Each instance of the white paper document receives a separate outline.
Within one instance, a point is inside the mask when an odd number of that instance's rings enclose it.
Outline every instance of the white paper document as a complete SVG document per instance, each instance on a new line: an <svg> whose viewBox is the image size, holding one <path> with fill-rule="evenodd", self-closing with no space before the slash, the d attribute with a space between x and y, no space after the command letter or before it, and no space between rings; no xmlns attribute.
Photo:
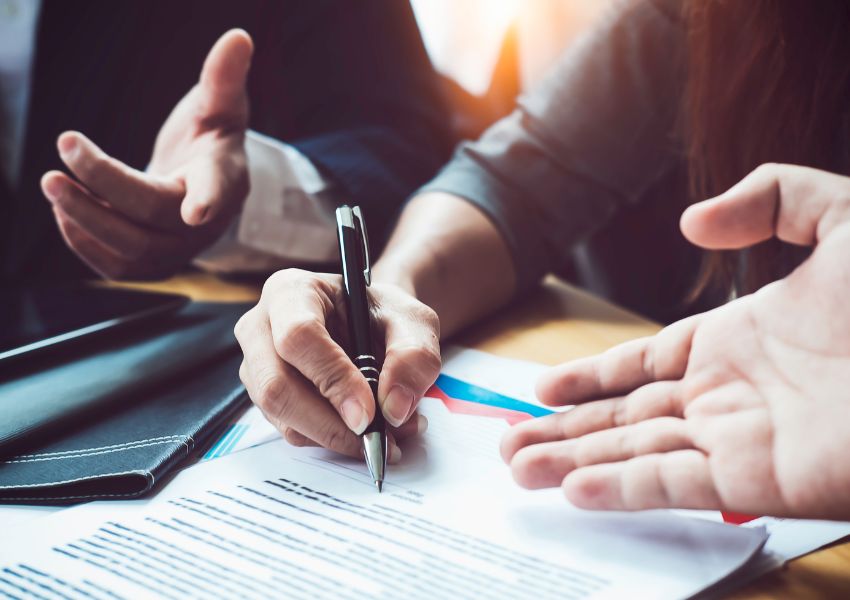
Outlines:
<svg viewBox="0 0 850 600"><path fill-rule="evenodd" d="M252 407L235 418L225 430L217 442L212 445L203 455L202 460L212 460L259 445L280 439L280 432L267 421L259 409Z"/></svg>
<svg viewBox="0 0 850 600"><path fill-rule="evenodd" d="M0 508L0 531L5 531L8 527L30 522L62 510L62 507L44 506L14 505L2 505Z"/></svg>
<svg viewBox="0 0 850 600"><path fill-rule="evenodd" d="M453 346L444 351L444 362L442 373L459 378L467 382L533 405L540 405L534 394L536 381L543 372L549 368L541 364L498 357L472 349ZM770 536L763 550L773 558L760 562L761 567L753 569L751 564L747 569L759 574L766 572L765 566L775 566L809 553L850 535L850 522L805 520L801 519L784 519L772 517L758 517L740 526L745 527L764 527ZM723 522L723 515L718 511L676 511L685 515ZM485 427L479 421L474 427Z"/></svg>
<svg viewBox="0 0 850 600"><path fill-rule="evenodd" d="M70 509L6 532L0 558L0 596L52 598L226 597L441 598L680 598L692 594L732 572L758 551L765 539L764 530L739 528L664 512L634 514L582 512L568 506L557 491L527 492L515 487L506 468L494 460L500 427L485 425L467 438L469 423L450 414L438 400L425 399L422 406L431 423L430 431L413 445L406 446L402 465L390 467L383 494L377 494L361 461L345 460L319 449L294 449L279 440L186 469L151 500L116 503L98 502Z"/></svg>
<svg viewBox="0 0 850 600"><path fill-rule="evenodd" d="M536 397L535 392L536 383L540 376L551 367L542 364L500 357L476 350L457 346L450 346L443 351L443 364L441 370L442 374L452 376L475 385L533 405L543 406Z"/></svg>

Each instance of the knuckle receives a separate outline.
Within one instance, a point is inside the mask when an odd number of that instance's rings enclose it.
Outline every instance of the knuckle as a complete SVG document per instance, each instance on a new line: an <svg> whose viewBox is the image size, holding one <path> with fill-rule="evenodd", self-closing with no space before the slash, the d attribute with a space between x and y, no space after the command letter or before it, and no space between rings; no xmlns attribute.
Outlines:
<svg viewBox="0 0 850 600"><path fill-rule="evenodd" d="M275 340L275 346L280 356L289 363L293 359L303 355L315 342L321 338L325 330L321 321L313 315L306 315L291 320L283 327Z"/></svg>
<svg viewBox="0 0 850 600"><path fill-rule="evenodd" d="M263 287L263 293L272 292L283 286L288 287L304 279L309 273L303 270L294 268L287 268L275 272L267 279Z"/></svg>
<svg viewBox="0 0 850 600"><path fill-rule="evenodd" d="M789 165L775 162L767 162L761 164L752 171L748 178L751 177L758 180L779 180L785 171L789 169Z"/></svg>
<svg viewBox="0 0 850 600"><path fill-rule="evenodd" d="M561 413L554 413L541 418L544 419L550 419L554 424L554 430L558 439L569 439L574 436L575 428L574 420L580 421L584 418L584 414L591 405L586 404L576 406L569 411Z"/></svg>
<svg viewBox="0 0 850 600"><path fill-rule="evenodd" d="M650 379L655 379L656 365L656 360L653 343L644 345L640 352L640 363L644 374Z"/></svg>
<svg viewBox="0 0 850 600"><path fill-rule="evenodd" d="M430 307L417 301L416 307L413 312L416 318L416 319L429 326L438 326L439 322L439 318L436 312Z"/></svg>
<svg viewBox="0 0 850 600"><path fill-rule="evenodd" d="M614 427L621 427L636 422L639 418L637 413L638 409L637 405L634 400L633 396L630 395L623 401L614 402L611 407L611 421Z"/></svg>
<svg viewBox="0 0 850 600"><path fill-rule="evenodd" d="M279 294L284 290L290 294L294 292L303 293L314 293L318 290L324 290L325 280L318 274L295 268L287 268L273 273L266 281L262 289L262 297L265 298Z"/></svg>
<svg viewBox="0 0 850 600"><path fill-rule="evenodd" d="M239 318L234 326L233 331L234 336L241 345L242 343L242 338L244 335L246 327L246 320L249 310Z"/></svg>
<svg viewBox="0 0 850 600"><path fill-rule="evenodd" d="M286 270L280 270L271 274L264 282L261 291L261 297L264 298L273 293L273 291L279 287L281 282L286 276Z"/></svg>
<svg viewBox="0 0 850 600"><path fill-rule="evenodd" d="M272 375L263 375L261 374L258 379L253 398L254 403L266 414L271 414L280 416L282 411L285 406L285 402L282 402L283 398L284 385L280 378Z"/></svg>
<svg viewBox="0 0 850 600"><path fill-rule="evenodd" d="M234 335L238 342L242 345L242 343L251 328L250 322L255 318L257 308L255 307L250 309L239 318L234 327Z"/></svg>
<svg viewBox="0 0 850 600"><path fill-rule="evenodd" d="M631 435L622 435L617 439L620 456L632 457L645 455L650 453L655 449L658 439L654 434L638 426Z"/></svg>

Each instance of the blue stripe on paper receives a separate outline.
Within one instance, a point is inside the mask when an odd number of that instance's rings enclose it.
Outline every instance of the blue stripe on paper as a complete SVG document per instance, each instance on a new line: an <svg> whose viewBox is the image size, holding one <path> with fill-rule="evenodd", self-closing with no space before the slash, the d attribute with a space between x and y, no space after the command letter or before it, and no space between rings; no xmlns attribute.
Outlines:
<svg viewBox="0 0 850 600"><path fill-rule="evenodd" d="M554 412L546 408L521 401L469 383L441 373L436 382L436 386L448 396L457 399L529 414L535 417L545 416Z"/></svg>

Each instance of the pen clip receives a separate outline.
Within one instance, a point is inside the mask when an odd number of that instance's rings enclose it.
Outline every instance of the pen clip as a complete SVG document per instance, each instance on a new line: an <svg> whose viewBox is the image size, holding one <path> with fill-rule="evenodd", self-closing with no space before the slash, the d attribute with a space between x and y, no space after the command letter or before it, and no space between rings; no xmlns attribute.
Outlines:
<svg viewBox="0 0 850 600"><path fill-rule="evenodd" d="M356 206L351 209L354 217L359 224L354 228L359 231L361 236L362 248L364 260L364 266L363 273L366 286L371 286L371 264L369 250L368 236L365 223L362 212L359 206Z"/></svg>

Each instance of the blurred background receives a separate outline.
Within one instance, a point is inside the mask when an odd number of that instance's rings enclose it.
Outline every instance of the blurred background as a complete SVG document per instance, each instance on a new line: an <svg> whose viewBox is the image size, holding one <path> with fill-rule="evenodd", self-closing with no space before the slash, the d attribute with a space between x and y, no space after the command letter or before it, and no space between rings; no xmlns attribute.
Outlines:
<svg viewBox="0 0 850 600"><path fill-rule="evenodd" d="M489 124L511 111L516 94L529 89L542 78L564 49L580 35L614 0L411 0L412 6L428 52L436 68L446 79L447 94L454 109L456 131L463 138L476 138Z"/></svg>

